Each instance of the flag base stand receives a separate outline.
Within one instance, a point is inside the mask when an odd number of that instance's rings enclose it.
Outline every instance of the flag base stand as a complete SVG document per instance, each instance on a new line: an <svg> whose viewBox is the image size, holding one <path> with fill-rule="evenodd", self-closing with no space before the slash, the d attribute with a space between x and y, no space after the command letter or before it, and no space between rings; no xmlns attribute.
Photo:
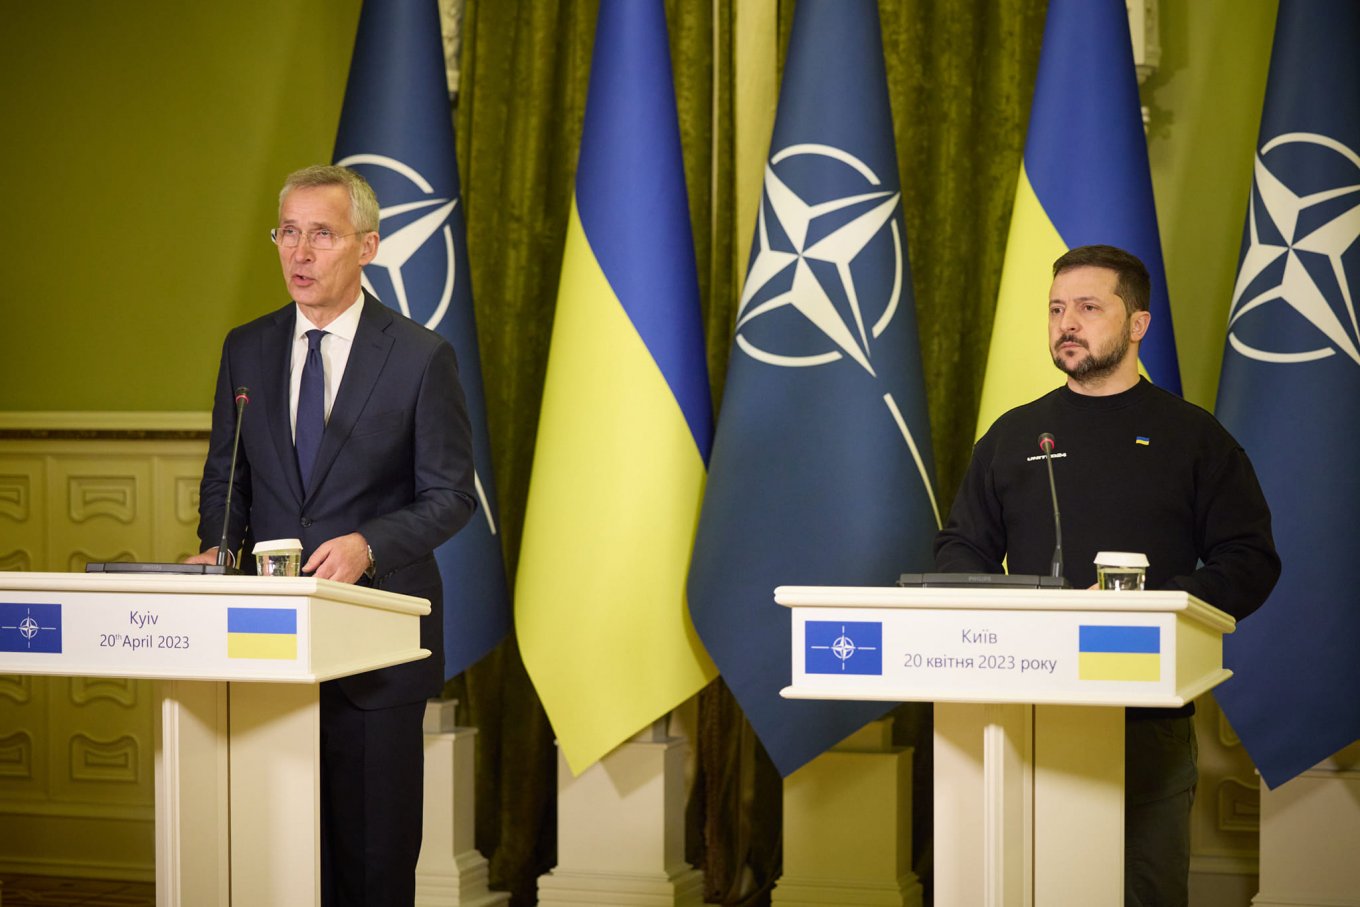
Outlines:
<svg viewBox="0 0 1360 907"><path fill-rule="evenodd" d="M684 863L684 763L688 748L685 739L666 735L664 718L574 778L559 748L558 789L558 866L538 879L538 904L542 907L561 905L655 905L659 907L701 907L703 900L703 874Z"/></svg>
<svg viewBox="0 0 1360 907"><path fill-rule="evenodd" d="M475 848L475 728L457 727L455 720L456 700L432 700L427 703L424 719L424 795L422 847L416 869L416 895L414 903L419 907L488 907L509 902L510 893L492 893L487 888L488 862Z"/></svg>
<svg viewBox="0 0 1360 907"><path fill-rule="evenodd" d="M783 798L783 873L771 896L775 907L811 907L825 905L892 905L896 907L920 907L923 902L923 889L911 868L912 749L891 746L891 719L881 719L870 724L785 778Z"/></svg>
<svg viewBox="0 0 1360 907"><path fill-rule="evenodd" d="M1253 907L1292 907L1296 905L1327 905L1331 907L1360 907L1360 863L1355 858L1354 844L1360 837L1360 745L1356 743L1272 791L1261 786L1259 892L1252 901Z"/></svg>

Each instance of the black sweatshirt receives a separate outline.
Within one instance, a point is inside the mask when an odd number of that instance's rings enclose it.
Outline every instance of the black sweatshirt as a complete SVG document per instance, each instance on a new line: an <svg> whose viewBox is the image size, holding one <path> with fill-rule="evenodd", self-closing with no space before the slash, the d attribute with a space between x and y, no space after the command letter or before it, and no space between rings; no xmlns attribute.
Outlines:
<svg viewBox="0 0 1360 907"><path fill-rule="evenodd" d="M1012 573L1049 574L1054 542L1051 494L1038 436L1049 431L1056 439L1052 463L1061 513L1066 577L1074 588L1086 588L1095 581L1094 555L1103 550L1142 552L1149 558L1148 589L1182 589L1240 620L1261 606L1280 575L1280 563L1271 534L1269 509L1245 451L1208 412L1141 379L1132 389L1113 396L1084 396L1063 387L1001 416L975 447L970 467L934 548L938 571L1003 573L1003 557Z"/></svg>

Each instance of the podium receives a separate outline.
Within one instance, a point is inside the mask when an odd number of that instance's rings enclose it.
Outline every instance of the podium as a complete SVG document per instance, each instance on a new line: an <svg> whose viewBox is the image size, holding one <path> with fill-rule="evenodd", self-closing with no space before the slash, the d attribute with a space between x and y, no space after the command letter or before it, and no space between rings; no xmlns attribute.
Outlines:
<svg viewBox="0 0 1360 907"><path fill-rule="evenodd" d="M812 587L783 586L775 590L776 601L792 610L792 684L780 692L787 698L935 702L935 904L939 907L1043 907L1072 904L1117 907L1123 904L1124 707L1180 707L1232 675L1222 667L1222 635L1235 629L1234 619L1184 592L1115 592L1082 590Z"/></svg>
<svg viewBox="0 0 1360 907"><path fill-rule="evenodd" d="M423 599L314 578L120 574L0 573L0 673L67 676L114 676L158 680L159 719L156 736L156 878L158 907L260 907L320 904L319 682L428 657L419 644L419 619L431 606Z"/></svg>

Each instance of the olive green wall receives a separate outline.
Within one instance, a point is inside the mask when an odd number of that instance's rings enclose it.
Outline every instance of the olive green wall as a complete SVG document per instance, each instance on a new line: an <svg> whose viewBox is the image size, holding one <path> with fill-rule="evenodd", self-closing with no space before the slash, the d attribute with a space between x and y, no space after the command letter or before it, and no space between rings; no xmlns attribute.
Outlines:
<svg viewBox="0 0 1360 907"><path fill-rule="evenodd" d="M0 410L207 410L220 343L226 329L286 301L266 229L274 223L276 186L288 170L330 157L361 0L237 0L231 3L34 3L0 0L5 26L0 42L0 166L9 215L0 227L7 262L0 286ZM1151 157L1186 397L1212 408L1222 350L1222 334L1235 270L1276 6L1274 0L1161 0L1161 67L1144 89L1151 112Z"/></svg>
<svg viewBox="0 0 1360 907"><path fill-rule="evenodd" d="M275 224L278 184L292 168L330 160L358 17L359 0L232 0L228 2L46 2L0 1L0 182L4 187L4 275L0 282L0 410L208 410L221 342L228 328L288 301L267 229Z"/></svg>

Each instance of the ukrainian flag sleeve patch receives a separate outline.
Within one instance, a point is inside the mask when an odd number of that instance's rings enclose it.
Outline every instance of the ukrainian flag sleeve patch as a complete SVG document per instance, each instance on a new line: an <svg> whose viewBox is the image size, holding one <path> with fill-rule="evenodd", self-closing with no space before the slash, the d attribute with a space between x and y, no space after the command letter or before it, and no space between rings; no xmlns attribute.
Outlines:
<svg viewBox="0 0 1360 907"><path fill-rule="evenodd" d="M1080 625L1079 630L1079 679L1103 681L1159 681L1161 677L1160 628L1155 626L1112 626Z"/></svg>
<svg viewBox="0 0 1360 907"><path fill-rule="evenodd" d="M297 660L297 613L295 609L259 608L228 608L227 654L229 658L247 658L285 660Z"/></svg>

